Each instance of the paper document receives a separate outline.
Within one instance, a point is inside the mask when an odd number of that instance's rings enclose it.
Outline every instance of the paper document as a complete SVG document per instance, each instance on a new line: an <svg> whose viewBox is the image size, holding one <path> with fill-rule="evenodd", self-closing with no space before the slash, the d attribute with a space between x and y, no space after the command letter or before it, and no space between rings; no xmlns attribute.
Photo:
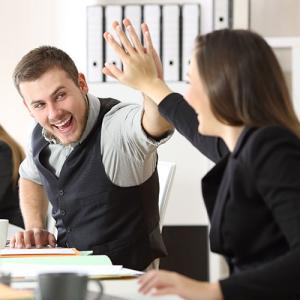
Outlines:
<svg viewBox="0 0 300 300"><path fill-rule="evenodd" d="M62 248L56 247L58 248L52 248L49 247L45 248L37 248L25 249L8 248L0 249L0 257L12 257L32 255L34 256L41 255L78 255L81 253L80 252L73 248Z"/></svg>
<svg viewBox="0 0 300 300"><path fill-rule="evenodd" d="M13 264L6 263L4 264L0 264L0 272L10 273L14 277L35 278L38 274L43 273L71 272L75 272L83 274L87 274L88 276L100 278L111 277L136 276L143 273L138 271L127 269L123 269L121 265L100 266L86 265L64 265L54 264L50 265L40 264L19 264L11 263Z"/></svg>
<svg viewBox="0 0 300 300"><path fill-rule="evenodd" d="M84 265L103 266L112 265L112 263L108 256L104 255L84 256L79 256L73 255L75 256L58 256L60 257L54 256L31 257L11 258L0 258L0 266L7 263L12 264L12 263L19 264L28 264L51 265L55 264L62 265Z"/></svg>

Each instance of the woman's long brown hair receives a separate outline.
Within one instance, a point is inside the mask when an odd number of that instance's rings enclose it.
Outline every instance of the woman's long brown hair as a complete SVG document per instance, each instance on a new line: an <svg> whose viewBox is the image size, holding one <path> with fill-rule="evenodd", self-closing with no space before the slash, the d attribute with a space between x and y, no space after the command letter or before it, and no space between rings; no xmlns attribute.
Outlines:
<svg viewBox="0 0 300 300"><path fill-rule="evenodd" d="M279 125L289 129L300 137L300 124L291 100L282 70L271 48L263 38L257 34L253 32L245 30L233 30L225 29L212 32L203 36L198 36L196 40L195 53L199 74L202 79L208 95L213 113L221 122L234 126L261 127L271 125Z"/></svg>
<svg viewBox="0 0 300 300"><path fill-rule="evenodd" d="M12 153L13 163L13 169L12 180L14 184L16 184L18 180L19 174L18 176L19 167L20 163L21 163L25 156L22 148L4 129L0 124L0 140L4 141L11 149Z"/></svg>

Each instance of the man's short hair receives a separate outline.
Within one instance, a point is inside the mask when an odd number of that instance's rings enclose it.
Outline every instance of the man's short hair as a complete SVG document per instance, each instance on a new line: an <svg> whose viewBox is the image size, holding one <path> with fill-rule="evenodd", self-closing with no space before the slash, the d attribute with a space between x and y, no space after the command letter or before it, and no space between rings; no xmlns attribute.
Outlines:
<svg viewBox="0 0 300 300"><path fill-rule="evenodd" d="M15 68L13 76L14 83L20 95L22 96L19 86L21 82L32 81L36 80L49 70L56 68L60 69L65 71L72 81L78 86L78 70L75 64L69 55L63 51L55 47L51 46L42 46L32 50L25 55L19 62Z"/></svg>

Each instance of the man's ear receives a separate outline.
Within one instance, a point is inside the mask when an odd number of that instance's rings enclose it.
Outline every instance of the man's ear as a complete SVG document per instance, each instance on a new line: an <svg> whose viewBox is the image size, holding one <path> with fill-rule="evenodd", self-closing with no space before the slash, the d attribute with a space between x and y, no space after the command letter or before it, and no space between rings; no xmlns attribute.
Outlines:
<svg viewBox="0 0 300 300"><path fill-rule="evenodd" d="M83 73L79 73L78 76L78 81L80 90L85 94L89 93L88 92L88 87L85 77Z"/></svg>

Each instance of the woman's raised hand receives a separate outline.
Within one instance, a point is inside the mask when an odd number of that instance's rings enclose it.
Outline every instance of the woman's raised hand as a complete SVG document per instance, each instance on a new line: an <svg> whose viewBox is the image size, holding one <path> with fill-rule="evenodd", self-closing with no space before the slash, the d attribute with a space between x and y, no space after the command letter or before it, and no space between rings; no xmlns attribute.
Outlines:
<svg viewBox="0 0 300 300"><path fill-rule="evenodd" d="M120 40L119 44L110 33L106 32L104 34L105 40L122 61L123 66L123 70L121 70L112 63L106 62L102 72L106 75L114 77L122 83L146 93L151 83L160 77L162 79L162 69L159 57L153 47L147 25L143 23L142 28L146 49L144 48L139 39L134 28L129 20L125 19L123 23L125 27L127 34L123 31L121 25L117 22L113 22L113 27ZM129 35L130 41L128 38Z"/></svg>

